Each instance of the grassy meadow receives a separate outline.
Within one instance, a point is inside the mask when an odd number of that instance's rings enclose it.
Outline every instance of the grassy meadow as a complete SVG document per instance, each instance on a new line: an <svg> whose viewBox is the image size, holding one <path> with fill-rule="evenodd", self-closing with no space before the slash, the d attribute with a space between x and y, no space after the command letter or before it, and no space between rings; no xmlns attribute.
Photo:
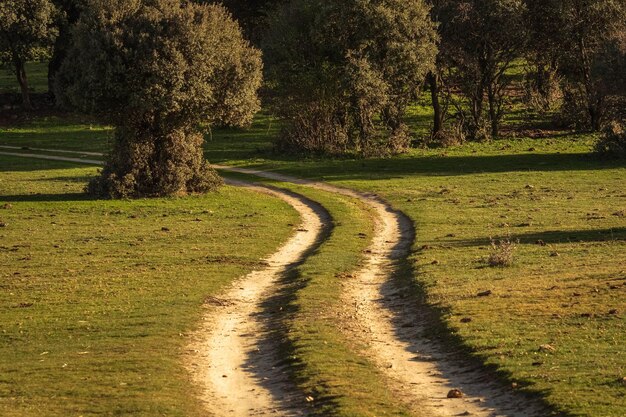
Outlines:
<svg viewBox="0 0 626 417"><path fill-rule="evenodd" d="M230 152L231 159L221 159L225 149L238 148L238 140L228 135L223 141L209 142L207 156L213 161L252 166L305 177L320 179L336 184L377 193L410 216L415 225L417 235L412 258L415 286L423 294L426 305L438 313L439 323L431 328L455 346L461 344L482 361L492 366L517 387L541 394L554 409L571 415L620 417L626 409L626 388L622 380L626 373L626 358L623 353L626 331L626 169L624 162L599 160L589 154L595 139L592 135L580 135L560 132L543 139L520 137L482 143L470 143L450 149L416 149L403 156L383 159L312 159L299 161L274 155L268 143L264 149L258 139L250 159L239 158L236 151ZM515 244L513 265L509 267L490 267L487 261L492 251L491 242L507 239Z"/></svg>
<svg viewBox="0 0 626 417"><path fill-rule="evenodd" d="M436 315L431 332L498 371L514 388L536 393L556 410L572 416L622 417L626 408L626 243L626 163L600 160L590 155L595 136L562 131L511 130L507 138L444 149L417 148L396 158L321 158L278 155L272 151L271 138L280 129L277 121L262 113L250 129L215 130L207 135L206 154L210 161L277 171L377 193L412 218L417 233L411 260L416 299ZM245 272L289 234L296 216L278 201L227 187L217 195L177 199L107 202L87 200L78 193L95 170L56 162L0 157L0 203L12 206L1 210L0 252L2 303L0 414L28 415L44 408L55 414L82 412L89 403L94 413L112 411L93 408L120 402L118 413L193 415L198 404L181 401L188 387L179 360L185 333L191 328L204 295L220 290L230 279ZM337 223L328 243L299 270L289 301L296 313L285 320L291 338L286 347L295 360L309 365L295 369L304 392L330 397L326 411L351 410L355 416L366 411L353 397L364 387L350 386L349 374L372 370L363 357L345 362L355 351L320 312L337 303L329 289L340 289L337 277L360 261L354 252L338 258L334 246L359 250L366 242L355 237L356 230L368 228L366 216L347 201L306 191L325 203ZM47 116L0 128L0 145L98 151L108 150L111 130L77 116ZM492 241L511 240L513 263L507 267L491 267ZM415 105L411 114L415 131L427 131L428 108ZM401 414L381 391L370 393L382 411ZM508 127L527 116L517 111L504 126ZM237 229L237 245L225 238Z"/></svg>

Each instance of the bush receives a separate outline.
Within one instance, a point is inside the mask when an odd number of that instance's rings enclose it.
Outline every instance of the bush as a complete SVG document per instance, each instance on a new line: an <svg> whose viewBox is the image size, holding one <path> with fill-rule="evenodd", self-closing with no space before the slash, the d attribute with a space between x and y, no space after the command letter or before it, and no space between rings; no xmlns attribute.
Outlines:
<svg viewBox="0 0 626 417"><path fill-rule="evenodd" d="M90 182L87 189L90 194L112 198L126 198L139 196L150 197L168 195L180 195L188 193L201 193L213 190L223 183L221 179L204 158L202 150L203 136L194 130L189 131L178 129L165 132L159 137L141 130L134 131L126 127L117 127L115 134L114 148L101 175Z"/></svg>
<svg viewBox="0 0 626 417"><path fill-rule="evenodd" d="M278 148L320 152L358 152L365 154L376 152L403 152L411 142L403 120L408 104L417 97L426 75L433 67L436 51L436 35L433 24L428 17L428 8L424 0L375 0L371 1L349 0L294 0L279 7L270 20L270 30L263 43L270 82L275 98L272 103L272 110L282 118L286 127L277 144Z"/></svg>
<svg viewBox="0 0 626 417"><path fill-rule="evenodd" d="M297 111L290 116L290 122L283 128L275 145L278 151L294 153L313 153L340 154L346 152L349 148L349 137L348 133L339 120L335 120L333 112L328 110L326 106L318 102L314 102L297 107Z"/></svg>
<svg viewBox="0 0 626 417"><path fill-rule="evenodd" d="M604 130L602 135L595 146L595 152L605 157L618 158L626 158L626 131L623 123L611 122Z"/></svg>
<svg viewBox="0 0 626 417"><path fill-rule="evenodd" d="M430 147L440 147L445 148L459 146L466 142L467 138L466 130L463 125L462 121L459 120L453 121L446 125L438 132L433 135L432 136L427 144Z"/></svg>
<svg viewBox="0 0 626 417"><path fill-rule="evenodd" d="M488 261L489 266L494 267L507 267L512 265L514 260L514 254L517 248L517 243L508 238L497 240L491 239L491 252L489 256Z"/></svg>

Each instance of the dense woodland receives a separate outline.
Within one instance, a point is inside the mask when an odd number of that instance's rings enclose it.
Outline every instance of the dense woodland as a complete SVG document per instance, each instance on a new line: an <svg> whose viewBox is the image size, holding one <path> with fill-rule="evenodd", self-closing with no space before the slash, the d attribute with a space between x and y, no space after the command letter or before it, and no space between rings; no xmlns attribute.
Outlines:
<svg viewBox="0 0 626 417"><path fill-rule="evenodd" d="M88 187L93 194L110 197L149 196L208 191L221 183L202 155L202 131L213 126L246 126L262 105L281 120L282 129L275 148L288 152L356 153L366 155L400 153L412 145L415 135L406 122L408 108L418 100L429 100L434 114L429 144L441 146L499 138L507 115L516 105L556 126L584 131L603 132L596 150L611 155L626 156L626 3L622 0L290 0L229 1L131 0L10 0L0 3L0 57L4 65L13 70L21 87L23 109L33 110L24 63L33 60L49 61L49 95L57 106L89 113L116 127L115 146L101 177Z"/></svg>

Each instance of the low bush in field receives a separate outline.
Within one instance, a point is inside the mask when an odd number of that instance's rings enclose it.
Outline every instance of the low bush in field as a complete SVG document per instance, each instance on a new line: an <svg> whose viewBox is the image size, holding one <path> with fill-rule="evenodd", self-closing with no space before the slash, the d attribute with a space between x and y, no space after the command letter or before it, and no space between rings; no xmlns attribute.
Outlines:
<svg viewBox="0 0 626 417"><path fill-rule="evenodd" d="M514 255L517 248L516 242L507 237L507 238L499 240L491 240L491 252L488 258L488 262L489 266L496 267L507 267L512 265L514 261Z"/></svg>
<svg viewBox="0 0 626 417"><path fill-rule="evenodd" d="M609 157L622 158L626 158L626 130L624 129L624 125L614 121L613 123L609 124L598 141L595 146L595 150L598 154Z"/></svg>

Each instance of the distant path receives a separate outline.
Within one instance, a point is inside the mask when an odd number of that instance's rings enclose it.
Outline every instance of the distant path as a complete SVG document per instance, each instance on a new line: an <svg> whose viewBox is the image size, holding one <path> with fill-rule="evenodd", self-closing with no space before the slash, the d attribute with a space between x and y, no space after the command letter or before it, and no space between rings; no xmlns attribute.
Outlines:
<svg viewBox="0 0 626 417"><path fill-rule="evenodd" d="M94 160L81 158L63 157L49 155L37 154L20 153L10 152L4 152L0 151L0 155L30 158L50 160L57 161L72 162L76 163L92 165L103 165L104 163L99 160Z"/></svg>
<svg viewBox="0 0 626 417"><path fill-rule="evenodd" d="M248 174L278 181L307 185L320 190L358 199L369 205L377 213L376 232L362 268L346 286L342 319L338 324L348 337L360 341L365 347L362 353L371 358L388 378L390 387L399 400L411 407L416 415L499 417L542 417L548 414L536 403L494 381L481 368L461 365L436 343L423 339L424 325L416 300L406 296L407 289L399 287L392 277L398 266L408 255L414 238L411 221L377 196L327 184L260 170L213 165L219 170ZM254 335L242 334L241 326L252 333L261 326L258 316L246 324L246 318L255 317L256 302L272 285L288 263L288 256L277 255L276 264L243 278L240 286L235 286L225 297L222 307L215 312L219 320L205 320L205 327L210 337L199 344L201 370L195 374L208 385L210 394L206 399L209 408L219 415L237 416L254 415L298 415L283 388L280 375L271 369L262 367L264 351L257 355L261 359L256 363L252 360L252 374L279 381L274 385L270 382L261 388L247 370L242 370L242 353L254 349L255 343ZM323 221L313 207L304 200L289 202L311 223L303 230L319 230ZM84 159L45 156L45 159L87 163ZM451 389L460 389L463 394L462 398L446 398ZM306 243L293 243L300 257L306 250ZM258 280L262 288L245 288ZM287 398L287 402L279 403L275 400L281 397ZM18 156L44 157L40 155L14 154ZM305 241L311 242L312 236L307 234ZM228 352L215 352L220 347ZM231 392L238 389L238 397ZM314 226L316 213L318 226ZM272 266L279 268L270 272ZM231 304L235 300L245 300Z"/></svg>
<svg viewBox="0 0 626 417"><path fill-rule="evenodd" d="M104 154L100 152L78 151L69 150L47 149L43 148L23 147L4 145L0 145L0 149L17 150L37 151L58 153L73 154L91 156L104 156Z"/></svg>

